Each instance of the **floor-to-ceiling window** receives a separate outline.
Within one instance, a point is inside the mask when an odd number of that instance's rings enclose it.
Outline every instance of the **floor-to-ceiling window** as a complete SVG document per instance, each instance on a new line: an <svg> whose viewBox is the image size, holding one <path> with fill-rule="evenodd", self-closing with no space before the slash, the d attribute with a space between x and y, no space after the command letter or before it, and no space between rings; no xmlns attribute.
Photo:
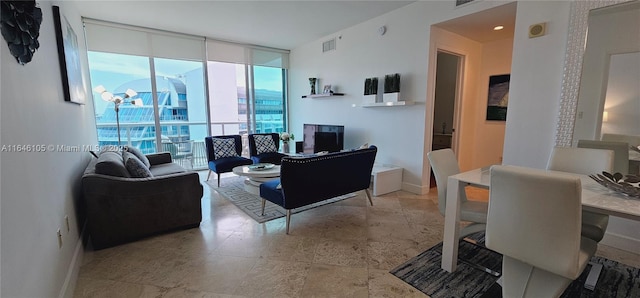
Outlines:
<svg viewBox="0 0 640 298"><path fill-rule="evenodd" d="M207 130L206 114L205 85L203 63L194 61L159 58L154 58L154 67L156 74L156 86L158 97L158 110L161 140L161 150L171 152L173 157L183 165L187 163L191 166L197 168L206 167L206 159L204 137L208 135Z"/></svg>
<svg viewBox="0 0 640 298"><path fill-rule="evenodd" d="M102 86L116 96L124 96L126 90L131 89L138 93L131 99L140 99L144 104L140 107L125 103L120 105L117 113L113 102L103 101L98 93L94 92L94 99L99 145L126 145L138 147L145 153L169 151L176 162L196 168L204 168L207 164L204 142L204 136L239 134L243 136L245 150L244 155L248 155L246 137L248 133L281 132L286 131L286 88L288 61L288 51L271 49L213 40L204 38L166 32L89 19L84 19L92 87ZM118 142L118 124L121 138Z"/></svg>
<svg viewBox="0 0 640 298"><path fill-rule="evenodd" d="M286 75L288 66L288 52L284 51L237 44L207 39L207 65L209 96L209 108L210 126L212 135L223 135L240 134L243 138L243 155L248 155L247 134L256 133L282 132L286 130L287 121L286 116L287 90L286 85L287 79Z"/></svg>
<svg viewBox="0 0 640 298"><path fill-rule="evenodd" d="M207 135L206 98L204 72L204 38L185 36L92 20L85 20L92 89L100 85L117 96L124 96L126 90L131 89L138 93L130 99L142 99L142 106L130 105L127 101L119 106L119 112L115 111L115 103L103 101L98 93L94 93L94 101L99 145L115 144L139 147L145 153L163 151L170 152L174 161L185 166L197 168L206 166L206 158L203 139ZM120 126L120 143L118 140L117 125Z"/></svg>
<svg viewBox="0 0 640 298"><path fill-rule="evenodd" d="M155 152L155 122L152 99L149 61L147 57L122 54L89 51L88 55L92 88L102 85L107 90L118 96L122 96L127 89L132 89L138 92L137 98L143 99L143 106L139 107L126 103L119 106L119 112L116 114L115 103L102 100L99 95L94 96L94 103L98 140L100 145L129 145L137 147L148 153ZM120 133L120 144L117 127L119 118Z"/></svg>
<svg viewBox="0 0 640 298"><path fill-rule="evenodd" d="M261 66L253 66L253 82L255 102L255 106L254 110L255 116L255 132L259 133L284 132L286 127L285 120L285 78L286 70L280 68Z"/></svg>

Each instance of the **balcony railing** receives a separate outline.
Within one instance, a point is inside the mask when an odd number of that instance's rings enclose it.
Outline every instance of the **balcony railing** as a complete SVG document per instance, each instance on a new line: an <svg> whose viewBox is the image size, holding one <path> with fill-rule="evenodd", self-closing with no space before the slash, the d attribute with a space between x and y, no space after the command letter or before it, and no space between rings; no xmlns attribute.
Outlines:
<svg viewBox="0 0 640 298"><path fill-rule="evenodd" d="M208 165L204 140L204 136L198 139L194 139L190 134L186 133L181 129L177 129L175 133L168 133L165 131L162 135L167 137L171 140L181 140L174 143L180 143L185 140L193 142L186 146L179 144L176 156L181 158L174 158L174 162L186 167L193 167L193 169L206 169ZM146 153L156 152L156 137L155 122L146 121L148 122L124 123L120 123L122 145L130 145L144 141L147 141L153 144L153 148L148 150L142 150ZM247 125L247 121L221 121L210 123L212 135L216 135L239 134L243 136L243 150L242 155L248 157ZM99 132L98 139L100 145L104 145L108 144L113 145L118 143L117 124L115 123L97 123L97 127ZM187 122L186 121L161 121L160 126L206 126L207 122ZM114 130L108 132L100 129L109 128ZM141 127L144 127L141 132ZM185 158L181 157L189 156Z"/></svg>

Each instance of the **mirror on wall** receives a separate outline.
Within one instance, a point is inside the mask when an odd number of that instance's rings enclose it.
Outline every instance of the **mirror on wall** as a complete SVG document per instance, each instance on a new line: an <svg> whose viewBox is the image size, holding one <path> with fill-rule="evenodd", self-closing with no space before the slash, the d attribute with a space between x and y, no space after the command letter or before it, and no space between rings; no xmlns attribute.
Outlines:
<svg viewBox="0 0 640 298"><path fill-rule="evenodd" d="M575 146L580 139L597 140L601 139L602 133L614 133L640 135L640 113L639 80L638 57L640 50L640 1L633 1L591 10L588 16L588 34L583 59L572 144ZM637 63L627 63L634 58ZM613 103L614 97L618 97L617 102ZM625 113L621 113L619 109L625 109ZM611 96L611 102L605 99Z"/></svg>

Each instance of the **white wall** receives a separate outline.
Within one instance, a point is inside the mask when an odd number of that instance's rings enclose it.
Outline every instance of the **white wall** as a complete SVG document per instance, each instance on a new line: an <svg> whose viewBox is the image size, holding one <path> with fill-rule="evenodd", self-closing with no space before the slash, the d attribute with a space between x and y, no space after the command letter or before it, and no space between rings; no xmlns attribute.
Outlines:
<svg viewBox="0 0 640 298"><path fill-rule="evenodd" d="M477 103L476 104L475 131L476 129L474 144L472 168L477 168L494 164L502 164L505 130L505 121L486 121L488 87L489 77L493 75L511 74L511 62L513 38L484 43L482 43L482 50L481 68L478 80L478 92L476 96ZM511 112L508 106L507 115Z"/></svg>
<svg viewBox="0 0 640 298"><path fill-rule="evenodd" d="M377 162L393 164L404 168L403 179L403 189L418 193L428 192L429 168L425 156L425 140L430 141L433 101L427 94L427 81L430 41L430 26L441 21L500 5L506 2L485 1L455 9L451 2L424 2L420 1L304 45L291 51L289 79L290 127L294 133L301 133L303 123L339 124L345 125L345 147L352 148L367 142L379 146ZM370 108L352 107L361 104L365 77L380 77L392 73L401 73L401 92L403 99L418 101L418 105L403 107ZM301 99L309 90L308 78L315 77L320 79L320 85L331 84L336 92L344 92L346 96L321 99ZM321 43L334 37L338 37L335 51L321 54ZM387 33L381 37L376 30L383 25L387 26Z"/></svg>
<svg viewBox="0 0 640 298"><path fill-rule="evenodd" d="M518 3L516 18L516 29L514 35L510 90L510 100L507 115L503 163L538 168L545 168L552 148L553 148L559 109L564 60L568 31L570 1L523 1ZM528 34L529 25L547 21L547 31L545 36L529 39Z"/></svg>
<svg viewBox="0 0 640 298"><path fill-rule="evenodd" d="M88 152L63 152L49 148L44 152L10 152L4 151L0 154L1 166L1 272L1 289L3 297L52 297L72 294L82 253L82 246L79 237L81 226L78 221L80 193L80 177L91 157ZM38 1L38 6L42 9L43 17L39 38L40 48L35 54L31 62L23 66L18 64L10 54L4 39L0 46L1 64L1 128L0 142L2 146L43 144L80 146L97 144L93 106L90 99L85 106L64 102L52 14L52 1ZM72 3L59 2L62 12L72 25L79 39L80 47L84 50L84 39L80 17ZM62 232L63 246L59 249L56 233L59 228ZM65 214L69 216L71 230L67 232L64 219ZM87 75L86 56L82 50L81 58Z"/></svg>

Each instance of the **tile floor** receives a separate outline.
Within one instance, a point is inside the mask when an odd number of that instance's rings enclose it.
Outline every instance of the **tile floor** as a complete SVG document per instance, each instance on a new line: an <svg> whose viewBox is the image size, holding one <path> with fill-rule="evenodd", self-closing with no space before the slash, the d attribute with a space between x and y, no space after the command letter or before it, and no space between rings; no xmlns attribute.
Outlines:
<svg viewBox="0 0 640 298"><path fill-rule="evenodd" d="M204 219L198 228L162 235L98 251L86 250L75 290L75 297L427 297L387 272L391 269L441 241L443 228L443 217L438 213L436 192L433 188L430 194L421 196L401 191L373 198L374 206L369 206L363 191L357 197L292 215L291 235L285 235L285 218L258 224L204 183L205 193L202 202ZM640 267L640 256L601 245L598 254L636 267ZM469 198L486 199L486 190L469 191ZM201 177L206 180L206 172L201 172Z"/></svg>

